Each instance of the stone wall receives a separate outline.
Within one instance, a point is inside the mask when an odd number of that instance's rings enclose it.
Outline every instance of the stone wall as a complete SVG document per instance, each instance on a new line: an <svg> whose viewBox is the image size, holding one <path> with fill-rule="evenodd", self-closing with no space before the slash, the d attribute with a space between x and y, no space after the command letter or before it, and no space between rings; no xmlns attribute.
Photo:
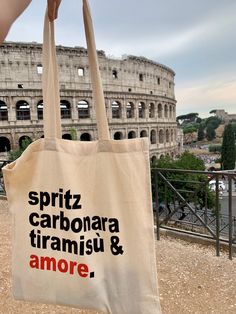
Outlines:
<svg viewBox="0 0 236 314"><path fill-rule="evenodd" d="M127 56L122 59L109 59L103 51L98 51L98 56L104 91L106 109L112 138L118 139L148 136L150 140L150 148L151 156L159 157L168 153L175 156L178 152L176 117L176 103L174 91L174 79L175 73L170 68L142 57ZM10 150L17 147L26 136L34 140L43 136L42 113L43 106L41 84L42 70L42 45L35 43L5 43L0 48L0 134L0 151ZM57 51L59 70L63 137L69 139L71 128L75 128L79 139L84 140L97 140L97 132L94 105L92 95L87 50L80 47L73 48L58 46Z"/></svg>

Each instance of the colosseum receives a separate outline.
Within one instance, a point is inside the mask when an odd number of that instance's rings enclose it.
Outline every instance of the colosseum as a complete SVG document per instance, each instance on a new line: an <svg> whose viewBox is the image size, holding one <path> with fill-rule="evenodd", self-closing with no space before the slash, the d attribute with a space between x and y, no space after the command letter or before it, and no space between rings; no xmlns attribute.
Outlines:
<svg viewBox="0 0 236 314"><path fill-rule="evenodd" d="M150 157L155 158L168 154L174 157L178 152L176 114L176 103L174 91L174 71L166 66L152 61L142 57L126 56L120 59L112 59L107 57L103 51L98 51L98 57L104 90L105 101L111 137L116 140L139 137L150 137ZM27 138L34 140L43 136L43 107L41 83L42 69L41 59L42 45L35 43L20 43L6 42L0 48L0 64L1 68L0 79L0 152L6 152L21 145L23 140ZM69 47L58 46L57 51L60 79L60 103L63 135L63 139L71 139L71 129L76 130L78 139L88 141L97 139L96 121L92 95L87 52L85 48L77 47L73 48Z"/></svg>

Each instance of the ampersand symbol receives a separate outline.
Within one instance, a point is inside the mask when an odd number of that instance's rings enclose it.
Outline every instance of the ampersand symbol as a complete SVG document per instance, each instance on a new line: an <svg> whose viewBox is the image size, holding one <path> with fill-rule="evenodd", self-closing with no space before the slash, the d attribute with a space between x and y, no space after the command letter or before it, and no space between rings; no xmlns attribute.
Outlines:
<svg viewBox="0 0 236 314"><path fill-rule="evenodd" d="M120 240L119 237L115 236L112 236L111 239L111 246L110 246L112 254L115 255L122 255L124 253L122 245L118 245Z"/></svg>

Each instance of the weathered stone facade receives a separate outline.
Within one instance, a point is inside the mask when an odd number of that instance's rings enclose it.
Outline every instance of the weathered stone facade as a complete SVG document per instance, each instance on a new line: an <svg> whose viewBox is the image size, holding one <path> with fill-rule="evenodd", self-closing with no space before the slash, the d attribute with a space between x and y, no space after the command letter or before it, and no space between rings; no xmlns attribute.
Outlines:
<svg viewBox="0 0 236 314"><path fill-rule="evenodd" d="M108 59L103 51L98 51L99 64L103 83L106 107L111 137L115 139L130 138L148 136L150 140L150 152L152 157L158 157L168 154L174 155L178 153L176 117L176 102L174 92L174 78L175 74L170 68L147 59L131 56L121 59ZM43 136L43 127L42 122L43 114L42 91L41 87L42 65L41 57L42 45L35 43L5 43L0 48L0 152L16 148L26 136L34 140ZM57 51L60 80L61 109L63 137L69 139L71 128L76 128L78 139L85 140L96 140L97 136L95 113L92 95L87 50L79 47L73 48L58 46Z"/></svg>
<svg viewBox="0 0 236 314"><path fill-rule="evenodd" d="M236 121L236 114L229 114L223 109L217 109L219 110L214 110L215 117L216 116L218 117L227 123L231 122L232 121Z"/></svg>

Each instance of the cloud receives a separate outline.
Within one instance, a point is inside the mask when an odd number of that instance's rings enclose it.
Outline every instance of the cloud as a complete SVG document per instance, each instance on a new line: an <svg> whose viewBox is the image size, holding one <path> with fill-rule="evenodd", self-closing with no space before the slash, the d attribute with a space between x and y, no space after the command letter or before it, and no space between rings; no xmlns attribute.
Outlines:
<svg viewBox="0 0 236 314"><path fill-rule="evenodd" d="M209 111L216 109L224 109L230 113L235 113L236 103L236 76L232 77L233 78L227 80L227 76L225 77L209 77L203 81L197 82L192 82L191 85L189 84L180 87L176 89L177 109L178 115L183 113L198 112L202 113L201 116L205 116L209 115Z"/></svg>

